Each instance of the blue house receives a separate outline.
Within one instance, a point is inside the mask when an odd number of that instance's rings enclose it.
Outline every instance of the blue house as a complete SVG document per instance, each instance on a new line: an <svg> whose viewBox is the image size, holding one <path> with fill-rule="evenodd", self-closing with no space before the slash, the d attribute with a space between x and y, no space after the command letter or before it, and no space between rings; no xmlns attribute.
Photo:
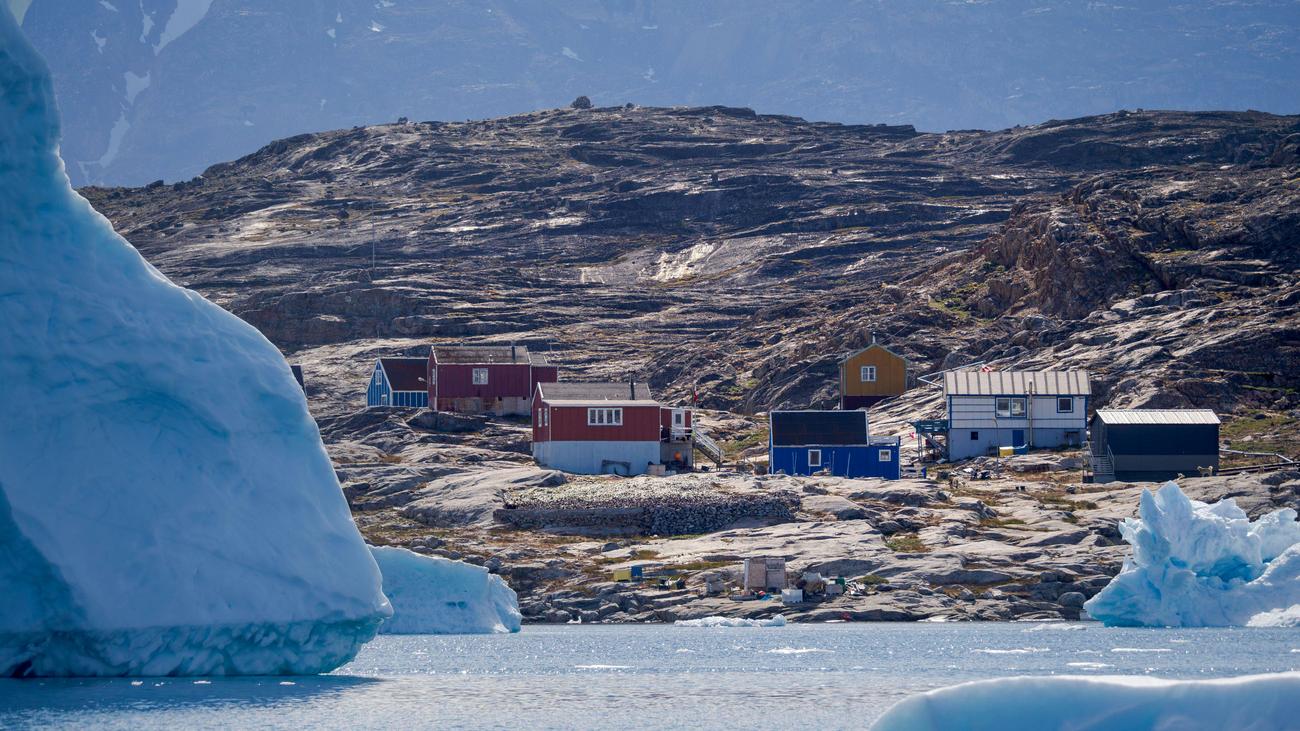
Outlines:
<svg viewBox="0 0 1300 731"><path fill-rule="evenodd" d="M429 396L427 383L428 365L428 358L381 358L376 361L367 390L367 406L373 408L385 408L398 407L419 408L428 406Z"/></svg>
<svg viewBox="0 0 1300 731"><path fill-rule="evenodd" d="M899 479L900 440L896 437L870 437L866 411L818 410L798 411L774 411L770 413L769 470L773 473L781 472L791 475L812 475L823 471L836 476L856 478L871 477L887 479Z"/></svg>

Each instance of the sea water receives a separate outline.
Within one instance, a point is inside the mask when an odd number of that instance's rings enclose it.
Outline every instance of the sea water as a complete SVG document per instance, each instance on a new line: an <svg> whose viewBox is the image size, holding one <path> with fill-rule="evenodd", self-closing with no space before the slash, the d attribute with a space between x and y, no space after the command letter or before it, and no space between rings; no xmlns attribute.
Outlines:
<svg viewBox="0 0 1300 731"><path fill-rule="evenodd" d="M1300 669L1300 629L1108 629L1094 623L811 624L763 628L697 628L662 625L526 626L520 635L382 636L366 646L354 662L326 676L241 678L131 678L100 680L0 680L0 728L372 728L603 729L789 728L862 729L896 701L912 693L974 679L1025 674L1134 674L1176 678L1207 678Z"/></svg>

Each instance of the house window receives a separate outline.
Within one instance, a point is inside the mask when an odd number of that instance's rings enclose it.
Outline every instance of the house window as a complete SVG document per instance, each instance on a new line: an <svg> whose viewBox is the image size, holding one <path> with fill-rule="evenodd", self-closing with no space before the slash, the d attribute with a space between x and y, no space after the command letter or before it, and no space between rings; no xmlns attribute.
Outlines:
<svg viewBox="0 0 1300 731"><path fill-rule="evenodd" d="M872 365L868 366L862 366L860 369L860 381L865 382L875 382L877 379L877 367Z"/></svg>
<svg viewBox="0 0 1300 731"><path fill-rule="evenodd" d="M489 381L487 368L474 368L472 372L472 381L473 385L487 385Z"/></svg>
<svg viewBox="0 0 1300 731"><path fill-rule="evenodd" d="M1073 413L1074 409L1074 401L1073 397L1056 397L1056 409L1058 413Z"/></svg>
<svg viewBox="0 0 1300 731"><path fill-rule="evenodd" d="M1026 399L1023 397L999 397L995 399L995 405L997 416L1001 417L1016 418L1024 418L1026 411Z"/></svg>
<svg viewBox="0 0 1300 731"><path fill-rule="evenodd" d="M549 414L550 410L548 406L542 410L542 426L549 426Z"/></svg>
<svg viewBox="0 0 1300 731"><path fill-rule="evenodd" d="M878 452L878 461L883 463L884 462L893 462L893 455L892 450L886 449L879 449Z"/></svg>
<svg viewBox="0 0 1300 731"><path fill-rule="evenodd" d="M970 441L979 441L979 431L970 431Z"/></svg>
<svg viewBox="0 0 1300 731"><path fill-rule="evenodd" d="M618 426L623 424L623 412L622 408L588 408L588 425L593 426L603 426L607 425Z"/></svg>
<svg viewBox="0 0 1300 731"><path fill-rule="evenodd" d="M684 426L684 412L678 411L673 412L673 422L675 426Z"/></svg>
<svg viewBox="0 0 1300 731"><path fill-rule="evenodd" d="M808 452L809 467L820 467L822 464L822 453L820 449L810 449Z"/></svg>

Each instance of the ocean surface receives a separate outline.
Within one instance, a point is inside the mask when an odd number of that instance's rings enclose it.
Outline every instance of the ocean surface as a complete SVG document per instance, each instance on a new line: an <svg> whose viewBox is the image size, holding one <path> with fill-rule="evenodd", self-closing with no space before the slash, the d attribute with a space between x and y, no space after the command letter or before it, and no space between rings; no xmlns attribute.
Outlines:
<svg viewBox="0 0 1300 731"><path fill-rule="evenodd" d="M172 729L176 728L483 729L696 729L701 728L862 729L897 700L915 692L975 679L1026 674L1139 674L1175 678L1205 678L1300 669L1300 629L1109 629L1093 623L917 623L799 625L759 628L703 628L668 626L527 626L520 634L479 636L382 636L364 648L355 661L328 676L196 679L0 680L0 728Z"/></svg>

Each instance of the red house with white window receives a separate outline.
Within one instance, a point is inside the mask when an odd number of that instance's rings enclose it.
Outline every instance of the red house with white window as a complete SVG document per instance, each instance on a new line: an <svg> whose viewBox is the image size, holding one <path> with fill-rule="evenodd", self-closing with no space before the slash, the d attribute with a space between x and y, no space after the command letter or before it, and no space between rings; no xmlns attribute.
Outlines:
<svg viewBox="0 0 1300 731"><path fill-rule="evenodd" d="M526 346L452 346L436 345L431 348L427 376L430 407L436 410L452 412L526 415L530 413L533 393L539 383L552 383L558 380L558 368L549 364L544 354L531 353Z"/></svg>
<svg viewBox="0 0 1300 731"><path fill-rule="evenodd" d="M655 400L646 384L626 383L566 383L544 382L538 384L533 403L533 455L540 465L575 473L636 475L646 473L650 465L664 465L667 469L684 470L693 467L692 414L689 409L666 407Z"/></svg>

